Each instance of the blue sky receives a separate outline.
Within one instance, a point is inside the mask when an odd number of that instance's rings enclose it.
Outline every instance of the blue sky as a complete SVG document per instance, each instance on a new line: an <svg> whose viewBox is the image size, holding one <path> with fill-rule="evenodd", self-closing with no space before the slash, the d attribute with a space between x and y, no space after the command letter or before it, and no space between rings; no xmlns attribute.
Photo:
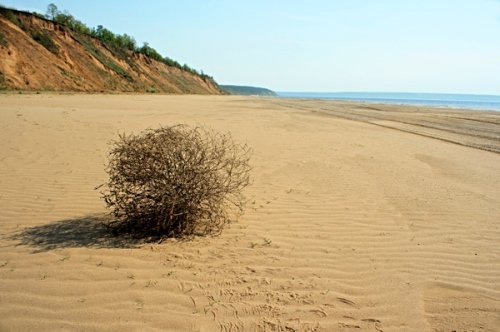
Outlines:
<svg viewBox="0 0 500 332"><path fill-rule="evenodd" d="M310 0L270 0L245 1L223 0L129 0L87 1L0 0L3 5L45 13L47 5L53 1L61 10L66 10L90 26L101 24L116 33L126 33L135 37L139 43L147 41L162 54L212 75L219 83L263 86L278 91L383 91L500 94L500 0Z"/></svg>

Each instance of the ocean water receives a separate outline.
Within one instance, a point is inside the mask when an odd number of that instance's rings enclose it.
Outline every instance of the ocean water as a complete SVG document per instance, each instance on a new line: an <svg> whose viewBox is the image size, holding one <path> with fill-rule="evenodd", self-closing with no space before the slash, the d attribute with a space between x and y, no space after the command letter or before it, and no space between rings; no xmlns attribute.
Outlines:
<svg viewBox="0 0 500 332"><path fill-rule="evenodd" d="M492 95L453 94L416 93L387 93L365 92L338 92L334 93L288 92L278 92L278 97L293 98L320 99L337 100L344 100L395 104L410 105L418 105L438 107L457 108L500 111L500 96Z"/></svg>

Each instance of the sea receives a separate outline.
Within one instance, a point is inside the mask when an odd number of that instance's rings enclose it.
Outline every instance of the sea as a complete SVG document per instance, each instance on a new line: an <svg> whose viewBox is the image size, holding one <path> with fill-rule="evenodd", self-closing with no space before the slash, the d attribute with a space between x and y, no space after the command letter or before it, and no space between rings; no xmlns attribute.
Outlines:
<svg viewBox="0 0 500 332"><path fill-rule="evenodd" d="M457 94L423 93L401 93L393 92L389 93L373 92L303 92L277 92L279 97L291 98L312 99L340 100L382 103L406 105L427 106L450 108L454 108L471 109L500 111L500 96L493 95Z"/></svg>

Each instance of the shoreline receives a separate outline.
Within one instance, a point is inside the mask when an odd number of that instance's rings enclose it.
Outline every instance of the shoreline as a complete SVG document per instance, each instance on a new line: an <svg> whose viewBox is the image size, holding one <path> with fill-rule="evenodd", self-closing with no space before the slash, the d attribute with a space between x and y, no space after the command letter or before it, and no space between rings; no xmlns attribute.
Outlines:
<svg viewBox="0 0 500 332"><path fill-rule="evenodd" d="M395 92L381 93L372 92L330 93L292 93L282 92L277 96L285 98L317 100L346 101L369 103L374 103L404 106L431 107L453 109L480 110L500 112L500 96L496 95L474 94L452 94L430 93L399 93Z"/></svg>
<svg viewBox="0 0 500 332"><path fill-rule="evenodd" d="M334 117L366 123L436 139L468 147L475 148L495 153L500 153L500 112L485 110L478 110L447 108L407 105L398 105L383 103L313 99L307 99L300 102L290 102L297 100L293 98L283 98L282 103L289 107L300 107L313 113L329 115Z"/></svg>
<svg viewBox="0 0 500 332"><path fill-rule="evenodd" d="M383 106L390 106L408 108L422 109L441 110L459 111L476 112L483 112L496 114L500 113L500 109L497 110L493 109L487 109L460 107L445 106L441 106L421 104L413 104L393 103L381 101L369 101L359 100L341 99L319 98L301 98L285 97L281 97L251 96L257 98L270 98L287 100L301 102L312 102L319 101L337 103L335 102L355 105L358 104L366 105Z"/></svg>

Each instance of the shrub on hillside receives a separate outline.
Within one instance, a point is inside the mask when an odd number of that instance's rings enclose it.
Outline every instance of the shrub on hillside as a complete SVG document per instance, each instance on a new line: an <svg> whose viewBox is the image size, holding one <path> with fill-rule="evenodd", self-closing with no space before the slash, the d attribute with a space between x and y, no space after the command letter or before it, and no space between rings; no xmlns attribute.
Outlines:
<svg viewBox="0 0 500 332"><path fill-rule="evenodd" d="M5 36L1 31L0 34L0 46L6 47L8 46L8 42Z"/></svg>
<svg viewBox="0 0 500 332"><path fill-rule="evenodd" d="M7 89L7 83L4 75L0 70L0 90L4 90Z"/></svg>
<svg viewBox="0 0 500 332"><path fill-rule="evenodd" d="M23 30L25 30L25 26L24 25L19 19L17 15L11 10L0 5L0 14L13 23Z"/></svg>
<svg viewBox="0 0 500 332"><path fill-rule="evenodd" d="M244 200L241 190L249 184L249 147L234 142L230 134L225 134L202 128L191 128L181 125L147 130L138 135L120 135L118 140L113 142L107 171L110 180L104 185L103 197L115 220L112 224L117 230L130 232L135 235L149 237L184 237L188 236L218 234L237 212L241 212Z"/></svg>
<svg viewBox="0 0 500 332"><path fill-rule="evenodd" d="M58 46L57 46L46 32L34 32L31 34L33 39L44 47L49 51L55 54L58 54L59 50Z"/></svg>

